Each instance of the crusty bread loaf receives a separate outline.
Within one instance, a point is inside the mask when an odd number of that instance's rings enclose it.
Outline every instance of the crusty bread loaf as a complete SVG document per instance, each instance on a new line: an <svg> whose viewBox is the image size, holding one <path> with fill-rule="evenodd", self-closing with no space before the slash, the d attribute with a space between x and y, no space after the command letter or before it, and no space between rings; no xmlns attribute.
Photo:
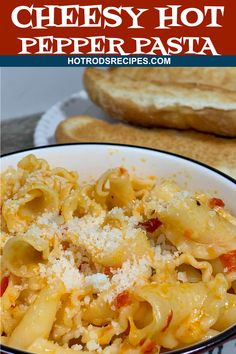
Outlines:
<svg viewBox="0 0 236 354"><path fill-rule="evenodd" d="M190 131L179 131L171 129L162 129L158 128L154 129L140 128L120 123L111 124L88 116L71 117L65 120L57 127L56 134L56 141L59 143L82 142L104 142L129 144L154 148L179 154L200 161L227 173L236 178L236 139L228 138L221 138L206 134Z"/></svg>
<svg viewBox="0 0 236 354"><path fill-rule="evenodd" d="M87 68L84 74L84 81L85 87L92 101L99 106L112 117L124 120L136 124L150 127L159 126L181 129L193 129L225 136L236 136L236 91L227 90L222 88L199 84L189 83L172 83L154 82L129 78L125 76L115 75L115 70L101 70L94 68Z"/></svg>
<svg viewBox="0 0 236 354"><path fill-rule="evenodd" d="M209 67L192 67L188 68L184 67L177 68L173 67L153 67L149 68L137 67L131 67L127 68L121 67L113 67L108 70L114 75L123 79L125 77L130 78L136 80L140 80L157 82L168 83L193 83L197 84L213 86L229 90L236 91L236 67L223 67L219 68Z"/></svg>

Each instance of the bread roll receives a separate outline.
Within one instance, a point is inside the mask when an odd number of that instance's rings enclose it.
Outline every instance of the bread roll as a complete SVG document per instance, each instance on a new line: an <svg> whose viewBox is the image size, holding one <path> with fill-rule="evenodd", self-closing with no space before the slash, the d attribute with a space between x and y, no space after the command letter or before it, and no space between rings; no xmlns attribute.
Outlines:
<svg viewBox="0 0 236 354"><path fill-rule="evenodd" d="M195 83L166 82L145 80L140 78L136 79L124 75L116 74L116 70L101 70L94 68L85 69L84 80L85 87L91 100L112 117L127 121L131 123L148 127L166 127L185 130L192 129L224 136L236 137L236 92L225 88Z"/></svg>
<svg viewBox="0 0 236 354"><path fill-rule="evenodd" d="M88 116L71 117L61 122L56 131L56 139L57 143L88 142L102 142L128 144L153 148L170 152L185 156L204 163L216 168L236 178L236 139L224 138L216 137L211 135L190 131L180 131L169 129L162 129L158 128L154 129L141 128L135 127L120 123L111 124Z"/></svg>

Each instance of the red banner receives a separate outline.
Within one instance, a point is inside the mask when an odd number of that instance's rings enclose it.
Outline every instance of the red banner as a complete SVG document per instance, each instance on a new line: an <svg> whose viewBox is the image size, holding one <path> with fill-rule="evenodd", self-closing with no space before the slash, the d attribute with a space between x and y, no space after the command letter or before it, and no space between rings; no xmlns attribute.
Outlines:
<svg viewBox="0 0 236 354"><path fill-rule="evenodd" d="M192 55L196 54L211 55L236 55L236 42L235 38L236 28L236 0L194 0L188 1L170 0L148 1L132 0L121 1L77 0L40 1L24 0L15 0L13 1L5 1L1 11L1 35L2 41L0 49L0 55L27 54L81 54L85 55L116 54L182 55Z"/></svg>

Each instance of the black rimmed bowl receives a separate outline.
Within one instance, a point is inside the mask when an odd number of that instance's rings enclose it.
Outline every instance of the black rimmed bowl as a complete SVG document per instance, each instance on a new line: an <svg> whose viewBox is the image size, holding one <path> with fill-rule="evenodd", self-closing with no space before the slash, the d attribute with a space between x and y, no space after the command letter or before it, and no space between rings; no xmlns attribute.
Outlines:
<svg viewBox="0 0 236 354"><path fill-rule="evenodd" d="M60 166L72 170L78 171L80 181L90 181L95 179L101 175L105 170L119 166L123 166L140 177L155 176L160 179L172 178L183 188L192 191L196 191L209 192L223 199L228 209L236 216L236 181L232 178L214 169L190 159L166 152L146 148L124 145L89 143L82 143L80 144L67 144L41 147L4 155L1 160L2 171L11 166L16 166L19 160L29 154L34 154L38 157L45 159L54 167ZM203 353L236 337L236 324L212 338L181 349L171 351L167 352L173 354L178 354L182 353L189 354ZM1 349L2 353L24 353L22 351L2 345Z"/></svg>

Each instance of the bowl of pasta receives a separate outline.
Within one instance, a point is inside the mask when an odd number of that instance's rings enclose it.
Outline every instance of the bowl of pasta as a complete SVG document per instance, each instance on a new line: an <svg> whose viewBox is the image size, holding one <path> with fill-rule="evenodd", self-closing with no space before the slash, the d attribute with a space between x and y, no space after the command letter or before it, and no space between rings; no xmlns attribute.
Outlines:
<svg viewBox="0 0 236 354"><path fill-rule="evenodd" d="M106 354L189 353L202 353L236 336L236 187L233 179L215 170L191 160L165 152L131 146L89 143L43 147L2 156L1 193L1 210L2 214L1 235L1 333L2 352L7 353L102 353Z"/></svg>

